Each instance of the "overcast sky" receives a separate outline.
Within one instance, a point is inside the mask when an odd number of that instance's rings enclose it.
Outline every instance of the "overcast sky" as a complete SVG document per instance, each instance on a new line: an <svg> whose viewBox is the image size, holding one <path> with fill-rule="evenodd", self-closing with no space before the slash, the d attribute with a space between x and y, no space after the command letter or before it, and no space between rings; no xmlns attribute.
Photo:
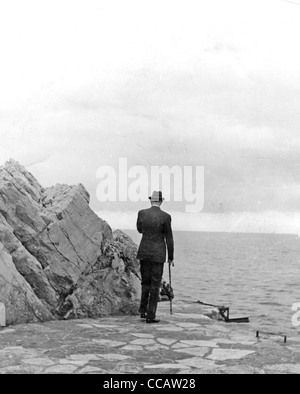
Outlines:
<svg viewBox="0 0 300 394"><path fill-rule="evenodd" d="M0 74L0 163L12 157L20 161L46 186L58 183L83 183L90 193L92 207L115 227L134 226L136 211L148 205L144 203L99 203L96 197L98 167L110 165L117 169L119 157L127 158L129 166L142 165L148 168L154 165L205 166L205 209L202 215L184 214L181 204L166 203L165 208L173 213L175 228L211 230L300 232L300 1L266 0L141 0L27 1L0 0L0 39L1 51Z"/></svg>

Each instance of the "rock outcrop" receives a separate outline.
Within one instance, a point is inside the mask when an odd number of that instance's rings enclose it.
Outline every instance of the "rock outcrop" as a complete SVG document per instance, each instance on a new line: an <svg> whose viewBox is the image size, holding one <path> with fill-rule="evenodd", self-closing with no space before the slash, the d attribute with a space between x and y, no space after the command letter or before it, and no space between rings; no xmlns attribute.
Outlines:
<svg viewBox="0 0 300 394"><path fill-rule="evenodd" d="M0 301L6 305L8 324L56 319L92 317L122 313L136 313L140 284L138 266L136 258L137 248L131 239L120 231L113 233L108 224L97 216L89 207L89 195L82 185L75 186L59 185L44 189L39 183L25 168L11 159L4 167L0 167Z"/></svg>

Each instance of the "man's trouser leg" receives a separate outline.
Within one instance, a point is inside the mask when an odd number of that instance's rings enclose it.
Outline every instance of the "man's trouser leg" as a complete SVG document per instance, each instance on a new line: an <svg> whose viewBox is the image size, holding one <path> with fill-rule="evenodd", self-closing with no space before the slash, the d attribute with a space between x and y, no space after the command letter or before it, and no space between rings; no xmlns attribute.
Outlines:
<svg viewBox="0 0 300 394"><path fill-rule="evenodd" d="M142 286L142 293L141 298L140 313L142 314L146 314L147 312L149 300L151 285L151 263L146 261L141 261L140 264L141 268Z"/></svg>
<svg viewBox="0 0 300 394"><path fill-rule="evenodd" d="M151 282L150 295L147 312L147 319L152 320L154 320L156 316L157 307L159 295L159 291L160 291L163 273L164 268L164 264L162 263L150 263L151 269Z"/></svg>

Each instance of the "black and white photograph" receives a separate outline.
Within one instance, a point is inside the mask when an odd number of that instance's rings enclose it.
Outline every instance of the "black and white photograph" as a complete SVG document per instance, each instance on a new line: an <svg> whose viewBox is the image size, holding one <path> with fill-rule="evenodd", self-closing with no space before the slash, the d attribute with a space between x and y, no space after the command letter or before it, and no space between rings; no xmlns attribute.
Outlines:
<svg viewBox="0 0 300 394"><path fill-rule="evenodd" d="M99 375L98 390L200 389L200 375L300 374L300 127L300 0L10 0L0 2L0 375Z"/></svg>

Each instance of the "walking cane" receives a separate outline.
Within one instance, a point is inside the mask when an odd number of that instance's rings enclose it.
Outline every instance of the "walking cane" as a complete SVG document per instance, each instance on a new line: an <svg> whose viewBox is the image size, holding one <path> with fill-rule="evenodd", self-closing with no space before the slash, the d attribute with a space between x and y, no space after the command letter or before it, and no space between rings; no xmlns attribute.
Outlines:
<svg viewBox="0 0 300 394"><path fill-rule="evenodd" d="M172 284L171 269L171 265L169 262L169 283L171 290L172 288ZM170 315L174 314L173 313L172 302L172 296L170 296Z"/></svg>

